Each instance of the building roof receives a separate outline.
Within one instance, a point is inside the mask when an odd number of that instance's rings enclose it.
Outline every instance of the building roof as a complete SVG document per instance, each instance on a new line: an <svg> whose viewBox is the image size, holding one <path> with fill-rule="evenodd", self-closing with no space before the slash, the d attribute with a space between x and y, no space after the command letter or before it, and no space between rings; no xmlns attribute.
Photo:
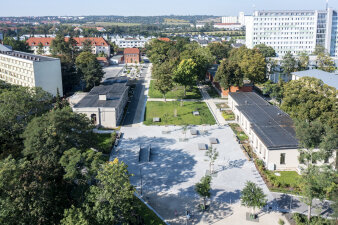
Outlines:
<svg viewBox="0 0 338 225"><path fill-rule="evenodd" d="M12 51L12 47L7 45L4 45L0 44L0 51L4 52L11 51Z"/></svg>
<svg viewBox="0 0 338 225"><path fill-rule="evenodd" d="M100 61L108 62L107 58L105 57L98 57L96 58L99 62Z"/></svg>
<svg viewBox="0 0 338 225"><path fill-rule="evenodd" d="M107 42L104 38L100 37L81 37L83 38L77 37L72 38L76 41L77 45L78 46L82 46L84 41L86 40L90 40L92 44L92 45L97 46L108 46L108 44ZM38 43L42 43L43 46L50 46L52 42L55 38L51 37L31 37L25 42L27 42L29 46L36 46L40 44ZM70 39L67 37L65 37L65 41L67 41Z"/></svg>
<svg viewBox="0 0 338 225"><path fill-rule="evenodd" d="M168 42L170 41L170 38L162 37L160 38L158 38L158 40Z"/></svg>
<svg viewBox="0 0 338 225"><path fill-rule="evenodd" d="M312 69L312 70L301 71L297 72L293 72L292 75L294 75L298 77L313 77L321 80L326 84L333 87L338 88L338 75L320 70L316 69Z"/></svg>
<svg viewBox="0 0 338 225"><path fill-rule="evenodd" d="M128 48L124 49L124 54L140 54L140 50L137 48Z"/></svg>
<svg viewBox="0 0 338 225"><path fill-rule="evenodd" d="M114 108L118 106L122 100L123 94L127 91L129 87L124 83L119 83L118 82L114 83L106 84L94 87L85 97L74 106L74 108L79 108L96 107L94 108L101 107ZM106 95L106 100L99 100L99 95Z"/></svg>
<svg viewBox="0 0 338 225"><path fill-rule="evenodd" d="M238 92L234 93L228 93L238 104L236 107L250 122L251 127L259 138L269 150L290 149L297 149L299 145L295 132L292 119L285 112L281 111L278 107L271 105L258 95L253 92Z"/></svg>
<svg viewBox="0 0 338 225"><path fill-rule="evenodd" d="M27 60L39 62L42 61L48 61L59 60L58 58L46 57L47 56L36 55L24 52L14 51L0 51L0 54L5 55L11 56L12 57L19 58Z"/></svg>

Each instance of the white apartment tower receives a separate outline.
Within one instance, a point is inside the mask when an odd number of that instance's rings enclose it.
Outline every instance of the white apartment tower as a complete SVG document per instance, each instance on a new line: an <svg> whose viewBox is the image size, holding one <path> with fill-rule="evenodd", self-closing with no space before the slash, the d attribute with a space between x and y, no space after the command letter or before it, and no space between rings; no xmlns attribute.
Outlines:
<svg viewBox="0 0 338 225"><path fill-rule="evenodd" d="M61 96L63 92L62 85L61 65L59 59L48 57L43 56L39 56L27 53L15 51L7 50L9 51L0 51L0 79L8 83L22 86L31 87L39 87L55 96L58 88Z"/></svg>
<svg viewBox="0 0 338 225"><path fill-rule="evenodd" d="M316 45L322 45L329 52L331 56L338 56L338 48L337 44L338 36L338 21L337 12L331 8L326 9L328 10L298 10L276 11L255 11L253 17L246 21L246 44L248 48L252 48L258 44L265 44L274 48L278 55L283 55L289 51L294 55L304 51L310 54L314 51Z"/></svg>

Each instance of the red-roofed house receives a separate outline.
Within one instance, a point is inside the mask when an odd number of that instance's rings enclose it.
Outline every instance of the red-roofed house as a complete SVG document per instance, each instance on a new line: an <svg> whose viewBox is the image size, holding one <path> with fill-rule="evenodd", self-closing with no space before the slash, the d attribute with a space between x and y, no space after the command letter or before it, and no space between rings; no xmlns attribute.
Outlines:
<svg viewBox="0 0 338 225"><path fill-rule="evenodd" d="M161 37L163 38L158 38L158 40L168 42L170 41L170 39L165 37Z"/></svg>
<svg viewBox="0 0 338 225"><path fill-rule="evenodd" d="M75 37L73 38L76 42L76 46L80 49L84 48L83 47L83 43L87 40L90 40L92 45L92 53L94 54L98 54L102 52L108 56L109 58L110 54L110 46L104 38L100 37L93 37L83 38ZM35 54L37 54L39 43L42 43L44 52L44 55L49 55L51 54L50 50L50 46L54 38L48 37L31 37L26 41ZM69 40L69 38L65 38L65 42Z"/></svg>
<svg viewBox="0 0 338 225"><path fill-rule="evenodd" d="M140 50L137 48L126 48L124 51L124 62L127 63L139 63L140 61Z"/></svg>

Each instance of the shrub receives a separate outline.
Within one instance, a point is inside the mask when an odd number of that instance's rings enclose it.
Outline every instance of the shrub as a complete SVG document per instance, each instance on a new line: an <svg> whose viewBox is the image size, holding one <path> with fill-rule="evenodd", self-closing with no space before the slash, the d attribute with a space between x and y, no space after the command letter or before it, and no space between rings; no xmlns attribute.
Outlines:
<svg viewBox="0 0 338 225"><path fill-rule="evenodd" d="M279 218L278 224L280 225L284 225L285 224L284 220L280 219Z"/></svg>

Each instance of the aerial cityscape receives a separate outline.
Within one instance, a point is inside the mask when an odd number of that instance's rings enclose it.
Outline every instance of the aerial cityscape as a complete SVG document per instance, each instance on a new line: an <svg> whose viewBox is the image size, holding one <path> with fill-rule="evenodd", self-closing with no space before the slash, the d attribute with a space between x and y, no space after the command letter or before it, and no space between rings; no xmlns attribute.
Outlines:
<svg viewBox="0 0 338 225"><path fill-rule="evenodd" d="M157 0L118 2L104 0L100 2L78 1L5 1L1 3L0 26L0 224L9 225L92 225L208 225L338 225L338 3L334 0L301 0L293 1L243 0L239 1L195 0L162 2Z"/></svg>

